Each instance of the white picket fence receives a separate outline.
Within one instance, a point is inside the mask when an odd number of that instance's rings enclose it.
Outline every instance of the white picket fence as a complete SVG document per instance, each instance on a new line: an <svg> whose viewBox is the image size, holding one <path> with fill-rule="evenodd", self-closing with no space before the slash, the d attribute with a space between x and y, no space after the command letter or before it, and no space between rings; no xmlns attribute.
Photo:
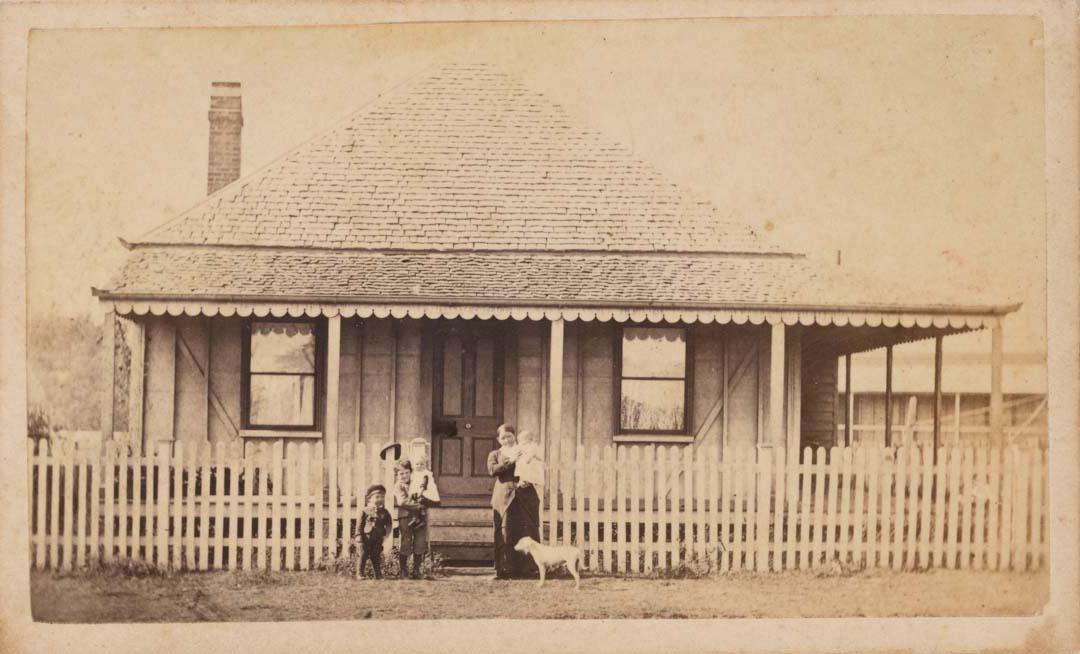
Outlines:
<svg viewBox="0 0 1080 654"><path fill-rule="evenodd" d="M851 566L908 569L932 567L1029 570L1046 565L1048 535L1046 450L1035 448L940 448L935 465L931 449L866 447L805 450L801 461L787 461L782 450L732 447L722 459L715 448L616 446L582 448L549 465L541 510L545 540L579 545L591 569L632 574L691 563L722 571L803 569L839 561ZM102 448L57 447L53 452L45 440L32 443L29 451L31 551L36 568L70 569L118 559L132 559L175 570L242 569L307 570L323 559L345 555L367 484L393 480L392 465L378 458L376 445L345 445L337 456L325 457L321 444L301 443L286 456L280 443L260 455L243 457L238 446L171 444L152 454L133 453L111 441Z"/></svg>
<svg viewBox="0 0 1080 654"><path fill-rule="evenodd" d="M642 572L692 563L717 570L771 571L809 568L835 562L850 566L912 569L933 567L1026 570L1038 569L1047 562L1047 453L1039 448L939 448L935 465L932 449L865 447L804 450L801 460L788 461L783 449L730 448L722 459L715 447L595 446L566 453L558 465L550 465L543 510L547 541L576 544L584 550L591 568L615 572Z"/></svg>

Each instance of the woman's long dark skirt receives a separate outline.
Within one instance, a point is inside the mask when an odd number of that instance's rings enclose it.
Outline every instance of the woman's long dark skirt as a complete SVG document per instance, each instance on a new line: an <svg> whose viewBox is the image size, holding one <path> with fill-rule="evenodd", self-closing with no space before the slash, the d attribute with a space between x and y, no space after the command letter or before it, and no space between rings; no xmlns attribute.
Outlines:
<svg viewBox="0 0 1080 654"><path fill-rule="evenodd" d="M539 575L535 565L530 556L515 551L513 547L519 539L528 536L539 542L540 538L539 517L539 498L533 485L516 489L514 500L507 509L505 517L494 511L495 563L496 573L501 577L533 577ZM508 538L503 538L502 521L506 519Z"/></svg>

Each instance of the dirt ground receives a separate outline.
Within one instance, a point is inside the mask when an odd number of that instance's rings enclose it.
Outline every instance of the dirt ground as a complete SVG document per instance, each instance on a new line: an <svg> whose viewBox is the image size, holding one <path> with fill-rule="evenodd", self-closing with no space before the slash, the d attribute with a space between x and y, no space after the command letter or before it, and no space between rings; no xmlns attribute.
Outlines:
<svg viewBox="0 0 1080 654"><path fill-rule="evenodd" d="M171 577L65 576L34 572L31 577L33 616L40 622L154 622L376 619L499 618L607 618L844 617L1029 615L1040 611L1048 596L1048 575L937 570L918 574L870 571L848 576L818 577L808 573L744 574L693 580L632 579L596 576L584 578L578 592L569 580L551 578L542 590L535 588L535 581L490 581L481 575L453 575L429 581L361 580L319 572L262 574L230 572L185 574Z"/></svg>

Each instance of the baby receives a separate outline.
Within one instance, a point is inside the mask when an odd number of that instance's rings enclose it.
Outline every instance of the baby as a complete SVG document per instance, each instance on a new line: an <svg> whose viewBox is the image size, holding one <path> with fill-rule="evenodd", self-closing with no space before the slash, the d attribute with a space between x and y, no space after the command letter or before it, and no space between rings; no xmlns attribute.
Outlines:
<svg viewBox="0 0 1080 654"><path fill-rule="evenodd" d="M529 431L522 431L519 437L518 449L520 453L516 463L515 472L521 482L529 483L535 485L544 485L544 465L539 443L535 434Z"/></svg>
<svg viewBox="0 0 1080 654"><path fill-rule="evenodd" d="M409 496L424 507L411 518L409 526L413 528L419 528L423 523L425 512L423 508L440 503L440 497L433 473L429 470L429 463L427 459L422 457L417 459L413 464L408 491Z"/></svg>

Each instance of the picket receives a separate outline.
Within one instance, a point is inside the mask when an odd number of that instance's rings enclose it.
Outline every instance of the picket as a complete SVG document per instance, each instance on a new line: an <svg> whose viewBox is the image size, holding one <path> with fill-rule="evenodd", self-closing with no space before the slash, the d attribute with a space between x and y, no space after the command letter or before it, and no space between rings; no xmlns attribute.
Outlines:
<svg viewBox="0 0 1080 654"><path fill-rule="evenodd" d="M87 512L86 508L88 494L87 483L87 467L86 463L87 452L80 450L75 451L77 476L74 480L75 495L76 499L75 511L74 534L77 540L75 558L75 564L80 568L85 568L87 540L86 536L87 526Z"/></svg>
<svg viewBox="0 0 1080 654"><path fill-rule="evenodd" d="M920 524L918 554L918 565L925 569L930 567L930 546L931 526L930 519L933 500L932 496L933 474L933 462L934 452L932 448L920 447L919 466L921 471L920 494L920 515L919 520Z"/></svg>
<svg viewBox="0 0 1080 654"><path fill-rule="evenodd" d="M676 450L679 457L678 471L675 475L675 483L680 486L680 511L678 523L679 527L678 536L674 538L675 542L675 550L683 561L689 563L694 556L693 543L693 530L694 526L693 513L693 448L689 446L682 446Z"/></svg>
<svg viewBox="0 0 1080 654"><path fill-rule="evenodd" d="M919 510L922 491L920 487L922 476L922 470L920 466L922 446L914 445L909 448L907 468L908 472L908 492L906 516L907 531L904 552L904 569L915 569L916 565L915 557L918 547Z"/></svg>
<svg viewBox="0 0 1080 654"><path fill-rule="evenodd" d="M53 469L52 461L49 455L49 442L44 439L37 439L36 470L37 488L35 522L36 546L35 567L40 570L46 568L46 546L47 542L46 533L46 518L48 507L46 489L49 481L48 477ZM94 501L94 506L98 505Z"/></svg>
<svg viewBox="0 0 1080 654"><path fill-rule="evenodd" d="M708 533L710 549L710 560L713 565L718 565L723 551L720 538L719 523L719 505L721 495L719 485L720 463L719 450L714 443L709 448L707 456L708 481L707 492L709 509L708 524Z"/></svg>
<svg viewBox="0 0 1080 654"><path fill-rule="evenodd" d="M197 466L201 443L196 442L187 454L187 460L184 465L183 475L186 479L185 486L186 500L183 511L185 519L185 552L184 563L189 571L196 569L196 503Z"/></svg>
<svg viewBox="0 0 1080 654"><path fill-rule="evenodd" d="M255 560L254 555L255 542L254 537L254 531L257 509L255 502L256 488L256 460L254 456L249 456L244 461L242 469L243 478L238 495L242 499L244 506L242 530L242 539L238 548L238 554L240 558L240 569L244 570L252 568ZM243 450L244 444L239 446Z"/></svg>
<svg viewBox="0 0 1080 654"><path fill-rule="evenodd" d="M608 572L615 572L615 551L612 518L614 511L615 479L615 460L616 450L614 445L604 446L602 451L603 457L603 466L602 470L603 478L602 488L604 513L602 526L603 534L603 547L604 569Z"/></svg>
<svg viewBox="0 0 1080 654"><path fill-rule="evenodd" d="M655 446L649 446L643 450L643 505L644 509L643 518L644 564L643 571L647 573L654 569L655 546L655 537L654 533L655 525L654 506L656 495L655 482L656 460L656 451Z"/></svg>
<svg viewBox="0 0 1080 654"><path fill-rule="evenodd" d="M566 447L561 455L565 458L563 468L565 472L563 484L563 544L568 545L572 544L573 514L573 499L576 495L577 483L576 484L577 462L573 457L573 450Z"/></svg>
<svg viewBox="0 0 1080 654"><path fill-rule="evenodd" d="M946 470L952 450L943 447L938 450L937 462L935 466L934 519L934 551L931 557L931 561L935 561L938 567L944 567L946 554L945 548L946 536L946 528L945 519L947 506L946 483Z"/></svg>
<svg viewBox="0 0 1080 654"><path fill-rule="evenodd" d="M588 503L589 512L588 567L594 570L601 570L598 557L601 550L600 535L601 537L600 518L601 514L599 506L601 484L599 479L601 450L599 446L591 445L586 449L586 459Z"/></svg>
<svg viewBox="0 0 1080 654"><path fill-rule="evenodd" d="M754 554L753 571L766 571L768 562L769 522L772 477L771 473L773 448L767 448L757 451L757 465L751 464L751 468L756 474L753 500L754 504L753 515L755 527L754 544L753 550Z"/></svg>
<svg viewBox="0 0 1080 654"><path fill-rule="evenodd" d="M630 554L629 571L638 572L642 554L642 544L639 530L641 523L640 502L642 498L642 480L645 465L640 446L634 446L630 449L629 468L629 478L630 508L629 519L630 523L629 546Z"/></svg>
<svg viewBox="0 0 1080 654"><path fill-rule="evenodd" d="M1016 493L1014 503L1015 525L1014 531L1015 535L1015 553L1013 568L1017 570L1026 570L1028 566L1027 562L1028 540L1028 505L1029 495L1028 490L1029 474L1031 463L1028 450L1017 451L1016 479Z"/></svg>
<svg viewBox="0 0 1080 654"><path fill-rule="evenodd" d="M959 551L959 569L968 569L971 552L972 512L972 481L974 464L973 460L974 456L972 447L968 445L962 451L962 457L960 469L960 481L961 487L958 499L960 506L959 526L960 530Z"/></svg>
<svg viewBox="0 0 1080 654"><path fill-rule="evenodd" d="M841 564L847 564L848 558L850 537L851 501L852 453L851 448L844 448L840 450L841 460L840 486L837 491L839 499L839 531L837 543L838 558Z"/></svg>
<svg viewBox="0 0 1080 654"><path fill-rule="evenodd" d="M773 455L773 508L771 520L772 524L771 534L772 538L772 555L769 567L769 571L778 571L782 569L782 563L784 548L784 522L786 494L785 473L785 452L778 448Z"/></svg>
<svg viewBox="0 0 1080 654"><path fill-rule="evenodd" d="M959 511L961 502L960 488L961 466L963 455L963 449L954 449L951 453L948 469L948 493L946 501L948 502L948 514L946 520L946 568L956 568L959 548L960 526L960 515Z"/></svg>
<svg viewBox="0 0 1080 654"><path fill-rule="evenodd" d="M894 451L894 468L895 472L893 487L893 521L891 549L890 569L902 569L902 561L904 537L904 523L906 507L906 496L907 466L908 452L912 446L903 446Z"/></svg>
<svg viewBox="0 0 1080 654"><path fill-rule="evenodd" d="M859 569L865 566L864 556L865 552L864 537L865 513L865 488L867 468L866 452L865 448L855 448L853 456L852 473L853 511L852 534L849 548L851 553L851 564L854 568Z"/></svg>
<svg viewBox="0 0 1080 654"><path fill-rule="evenodd" d="M151 545L148 541L150 534L150 513L152 509L152 502L150 498L151 487L148 477L152 468L152 464L147 458L141 448L136 448L134 452L135 457L132 469L133 489L133 500L131 508L133 530L132 557L138 560L144 560L146 556L143 552L148 552ZM91 506L95 507L98 502L94 501Z"/></svg>
<svg viewBox="0 0 1080 654"><path fill-rule="evenodd" d="M576 449L574 461L574 505L576 513L574 517L575 521L573 544L580 549L583 548L586 541L586 521L585 504L587 496L585 482L586 462L584 445L579 445Z"/></svg>
<svg viewBox="0 0 1080 654"><path fill-rule="evenodd" d="M310 513L312 500L311 493L311 445L307 442L300 444L299 459L296 469L297 479L297 493L300 502L299 513L299 559L298 563L301 570L309 570L311 561L310 552Z"/></svg>
<svg viewBox="0 0 1080 654"><path fill-rule="evenodd" d="M745 527L745 538L743 542L743 569L753 570L756 549L757 503L757 488L756 463L757 451L755 446L749 445L744 447L740 459L742 463L743 491L746 499L743 518L743 523Z"/></svg>
<svg viewBox="0 0 1080 654"><path fill-rule="evenodd" d="M211 461L212 447L210 442L200 444L198 448L200 465L199 469L200 483L197 489L199 512L196 535L197 569L204 571L210 568L208 562L210 553L209 544L211 505L210 493L211 481Z"/></svg>
<svg viewBox="0 0 1080 654"><path fill-rule="evenodd" d="M1044 469L1042 452L1036 451L1031 453L1032 458L1031 479L1031 491L1032 495L1030 516L1031 522L1031 569L1036 570L1041 569L1042 538L1043 473Z"/></svg>

